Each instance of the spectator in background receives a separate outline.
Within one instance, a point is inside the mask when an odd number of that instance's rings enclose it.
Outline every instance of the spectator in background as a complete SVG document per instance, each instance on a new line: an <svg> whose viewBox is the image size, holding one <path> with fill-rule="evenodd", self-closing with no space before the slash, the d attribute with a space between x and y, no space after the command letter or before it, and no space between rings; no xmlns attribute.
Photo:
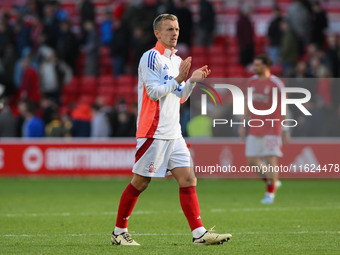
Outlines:
<svg viewBox="0 0 340 255"><path fill-rule="evenodd" d="M72 123L71 133L72 137L90 137L91 133L91 120L92 118L90 106L86 104L81 103L76 106L71 113Z"/></svg>
<svg viewBox="0 0 340 255"><path fill-rule="evenodd" d="M314 78L308 74L307 71L307 66L306 62L302 61L299 61L296 65L295 69L295 73L294 74L292 77L293 78L300 78L298 79L305 78Z"/></svg>
<svg viewBox="0 0 340 255"><path fill-rule="evenodd" d="M281 61L283 69L283 75L287 77L291 76L298 57L299 42L297 37L295 33L287 20L282 20L280 27L281 27L282 33L282 37L280 49L280 53Z"/></svg>
<svg viewBox="0 0 340 255"><path fill-rule="evenodd" d="M180 35L178 39L177 49L179 50L179 53L185 56L188 56L190 52L190 48L192 44L193 28L193 21L192 14L189 8L188 9L188 4L186 0L179 0L177 3L176 14L179 24L181 24L180 31Z"/></svg>
<svg viewBox="0 0 340 255"><path fill-rule="evenodd" d="M113 136L118 137L126 137L135 136L136 126L136 114L135 116L136 110L134 114L129 114L128 109L125 99L121 99L117 105L116 108L112 114L110 121L113 132Z"/></svg>
<svg viewBox="0 0 340 255"><path fill-rule="evenodd" d="M307 71L309 76L313 77L317 77L317 72L320 65L320 59L316 56L311 57L308 61L307 66Z"/></svg>
<svg viewBox="0 0 340 255"><path fill-rule="evenodd" d="M36 112L37 108L35 103L28 100L23 100L19 102L18 109L20 114L24 117L24 121L22 127L22 136L26 138L35 138L44 137L45 135L45 130L44 132L45 127L43 122L40 118L36 116Z"/></svg>
<svg viewBox="0 0 340 255"><path fill-rule="evenodd" d="M237 28L236 34L238 42L239 48L239 63L244 66L246 66L251 63L253 62L254 54L254 40L253 29L252 24L250 18L251 8L249 4L244 4L241 8L239 16L237 21L236 30Z"/></svg>
<svg viewBox="0 0 340 255"><path fill-rule="evenodd" d="M93 4L91 0L82 0L80 4L81 25L82 28L84 28L85 23L88 21L95 23L95 7Z"/></svg>
<svg viewBox="0 0 340 255"><path fill-rule="evenodd" d="M4 13L0 21L0 56L2 60L4 69L7 75L12 79L14 71L15 62L16 58L15 49L15 41L14 32L12 27L10 24L10 17L8 13Z"/></svg>
<svg viewBox="0 0 340 255"><path fill-rule="evenodd" d="M34 53L37 52L38 49L40 45L45 39L45 37L43 36L41 36L43 32L44 26L43 28L43 24L41 21L38 16L32 16L32 23L30 37L32 45L32 50Z"/></svg>
<svg viewBox="0 0 340 255"><path fill-rule="evenodd" d="M53 100L54 102L59 103L64 75L62 71L56 58L55 53L52 48L45 47L42 51L42 60L39 68L40 86L42 93L47 97Z"/></svg>
<svg viewBox="0 0 340 255"><path fill-rule="evenodd" d="M73 74L76 74L76 61L79 54L79 46L78 41L74 33L72 32L71 27L69 21L63 21L60 25L60 35L58 39L57 46L57 50L58 58L63 60L70 67L71 67Z"/></svg>
<svg viewBox="0 0 340 255"><path fill-rule="evenodd" d="M337 40L335 35L329 35L328 38L328 46L329 46L326 52L326 55L328 60L329 66L331 73L332 77L337 78L339 78L340 76L340 48L338 44L337 45Z"/></svg>
<svg viewBox="0 0 340 255"><path fill-rule="evenodd" d="M40 107L42 114L41 116L43 121L45 124L46 125L52 121L53 120L53 116L57 111L58 113L58 105L48 97L44 97L41 99L40 106Z"/></svg>
<svg viewBox="0 0 340 255"><path fill-rule="evenodd" d="M298 38L299 42L299 55L303 55L304 51L304 47L310 42L311 24L311 16L308 9L305 4L303 0L294 0L294 1L289 7L286 14L287 18L288 21L291 26L292 29L296 34Z"/></svg>
<svg viewBox="0 0 340 255"><path fill-rule="evenodd" d="M155 15L157 16L164 13L175 14L175 6L173 2L173 0L158 0L157 2L156 9L156 13Z"/></svg>
<svg viewBox="0 0 340 255"><path fill-rule="evenodd" d="M86 36L85 43L83 50L86 55L85 66L85 74L88 76L96 76L98 73L99 51L99 44L96 31L95 24L91 21L86 21L84 24L84 28L86 32Z"/></svg>
<svg viewBox="0 0 340 255"><path fill-rule="evenodd" d="M44 43L48 46L54 49L56 49L57 40L59 35L59 22L55 15L55 11L52 3L50 3L45 5L44 10L44 18L43 22L44 26L42 32L45 38L45 42Z"/></svg>
<svg viewBox="0 0 340 255"><path fill-rule="evenodd" d="M319 1L315 1L312 6L313 10L312 17L312 23L311 30L312 28L311 35L311 42L315 44L319 48L324 48L325 40L325 35L324 33L328 26L328 20L326 12L322 9L322 6L321 6Z"/></svg>
<svg viewBox="0 0 340 255"><path fill-rule="evenodd" d="M100 26L100 30L101 40L102 45L109 46L111 43L113 36L113 24L111 16L111 14L108 10L105 14L104 19Z"/></svg>
<svg viewBox="0 0 340 255"><path fill-rule="evenodd" d="M18 58L22 57L22 53L23 51L26 47L30 47L30 28L28 25L27 17L25 16L20 16L18 19L18 20L14 27L14 31L16 40L15 44L16 46L16 54L17 58Z"/></svg>
<svg viewBox="0 0 340 255"><path fill-rule="evenodd" d="M15 90L15 86L13 82L12 83L12 78L7 75L6 72L2 66L2 60L0 55L0 100L2 96L3 97L7 97L8 98L14 94Z"/></svg>
<svg viewBox="0 0 340 255"><path fill-rule="evenodd" d="M319 78L317 86L317 95L319 96L323 103L325 107L330 107L332 103L332 83L330 79L330 75L329 71L327 67L323 65L320 65L318 68L317 73L317 77Z"/></svg>
<svg viewBox="0 0 340 255"><path fill-rule="evenodd" d="M125 72L125 67L128 59L130 46L129 43L129 36L127 28L122 22L123 21L118 19L114 21L114 35L111 46L111 55L113 58L113 65L114 69L113 72L115 76L116 77L117 77Z"/></svg>
<svg viewBox="0 0 340 255"><path fill-rule="evenodd" d="M108 116L106 112L102 110L100 106L96 104L92 105L92 114L93 116L91 122L91 137L97 137L95 138L104 137L110 137L112 133L111 127L109 121Z"/></svg>
<svg viewBox="0 0 340 255"><path fill-rule="evenodd" d="M22 67L22 77L20 86L19 91L19 99L26 99L32 101L38 105L40 101L41 97L39 81L39 79L37 71L33 68L31 64L31 60L30 56L27 56L27 57L23 59L21 63Z"/></svg>
<svg viewBox="0 0 340 255"><path fill-rule="evenodd" d="M23 76L22 74L23 72L23 67L22 63L24 59L32 57L31 56L31 50L28 46L27 48L23 49L22 56L17 60L15 65L13 78L14 84L16 88L20 88Z"/></svg>
<svg viewBox="0 0 340 255"><path fill-rule="evenodd" d="M269 56L272 60L274 65L277 65L279 62L280 47L281 43L282 33L280 26L281 22L282 22L282 18L280 9L276 6L274 9L273 14L274 16L269 25L268 31L267 34L269 38L270 43L269 48Z"/></svg>
<svg viewBox="0 0 340 255"><path fill-rule="evenodd" d="M27 0L27 3L19 9L22 14L27 15L27 14L30 15L37 16L41 19L45 18L44 17L44 7L46 3L46 1L44 0Z"/></svg>
<svg viewBox="0 0 340 255"><path fill-rule="evenodd" d="M199 22L198 37L197 41L198 41L197 45L208 47L212 45L214 39L215 21L215 13L213 5L207 0L200 0L199 5Z"/></svg>
<svg viewBox="0 0 340 255"><path fill-rule="evenodd" d="M0 107L0 137L15 137L16 135L16 131L17 121L15 117L12 112L7 99L3 100L3 108Z"/></svg>
<svg viewBox="0 0 340 255"><path fill-rule="evenodd" d="M135 27L133 31L132 47L133 47L135 51L134 54L134 59L133 74L136 75L138 74L138 68L140 59L144 52L153 47L154 44L152 43L153 39L154 36L147 32L145 34L145 29L143 26L139 25L140 26Z"/></svg>
<svg viewBox="0 0 340 255"><path fill-rule="evenodd" d="M59 23L63 21L66 21L68 19L68 15L66 11L64 10L60 4L61 3L57 0L53 0L52 2L54 10L55 10L55 16L57 19Z"/></svg>
<svg viewBox="0 0 340 255"><path fill-rule="evenodd" d="M71 126L69 125L64 125L66 124L61 121L61 118L58 112L53 112L51 116L52 119L51 120L46 126L45 130L46 134L46 137L69 137L71 136L70 131Z"/></svg>

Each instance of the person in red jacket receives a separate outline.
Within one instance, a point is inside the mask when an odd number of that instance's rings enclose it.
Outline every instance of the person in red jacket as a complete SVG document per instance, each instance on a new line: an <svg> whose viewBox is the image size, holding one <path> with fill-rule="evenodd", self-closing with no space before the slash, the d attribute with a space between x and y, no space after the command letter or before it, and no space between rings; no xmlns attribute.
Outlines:
<svg viewBox="0 0 340 255"><path fill-rule="evenodd" d="M35 103L39 104L41 97L38 74L35 69L31 66L30 60L29 56L22 61L22 69L23 69L21 82L19 90L19 99L27 99Z"/></svg>

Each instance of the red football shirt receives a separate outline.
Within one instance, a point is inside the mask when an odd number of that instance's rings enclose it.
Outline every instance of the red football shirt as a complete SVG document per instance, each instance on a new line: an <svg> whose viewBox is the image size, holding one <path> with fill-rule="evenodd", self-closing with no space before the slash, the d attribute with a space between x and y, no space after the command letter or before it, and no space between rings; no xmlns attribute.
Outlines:
<svg viewBox="0 0 340 255"><path fill-rule="evenodd" d="M252 88L253 94L253 107L257 110L268 110L272 107L273 101L273 88L277 88L277 101L278 101L276 109L272 114L266 115L256 115L251 112L251 119L255 121L250 121L250 125L257 127L249 127L249 134L254 136L277 135L281 135L281 123L282 119L281 110L281 90L284 86L283 82L279 78L272 74L269 78L262 79L256 75L251 78L248 87Z"/></svg>

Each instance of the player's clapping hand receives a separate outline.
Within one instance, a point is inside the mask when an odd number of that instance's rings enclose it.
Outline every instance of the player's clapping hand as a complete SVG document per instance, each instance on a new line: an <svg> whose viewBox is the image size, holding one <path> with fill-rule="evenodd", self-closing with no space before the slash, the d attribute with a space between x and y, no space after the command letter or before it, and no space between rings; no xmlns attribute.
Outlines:
<svg viewBox="0 0 340 255"><path fill-rule="evenodd" d="M201 82L202 81L210 75L211 71L208 67L207 65L204 66L198 69L193 72L191 77L190 80L191 83L197 82Z"/></svg>
<svg viewBox="0 0 340 255"><path fill-rule="evenodd" d="M179 69L179 73L177 77L175 79L179 84L181 83L187 78L191 65L192 58L191 57L187 57L184 61L181 62Z"/></svg>

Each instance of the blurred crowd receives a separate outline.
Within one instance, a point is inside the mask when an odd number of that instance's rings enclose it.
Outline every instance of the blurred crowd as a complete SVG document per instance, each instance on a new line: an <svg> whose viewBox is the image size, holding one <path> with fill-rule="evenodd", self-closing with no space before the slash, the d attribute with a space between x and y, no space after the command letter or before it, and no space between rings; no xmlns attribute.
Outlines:
<svg viewBox="0 0 340 255"><path fill-rule="evenodd" d="M104 47L109 49L112 62L112 76L117 77L123 74L136 75L139 61L142 54L154 46L156 40L153 34L152 23L155 17L162 13L172 13L178 17L181 29L177 47L182 56L189 55L192 46L209 47L214 44L216 32L216 16L213 4L207 0L199 0L198 18L195 23L187 0L129 1L114 1L99 21L96 15L96 5L90 0L80 0L77 6L80 20L77 26L71 22L72 18L57 0L28 0L24 6L14 6L11 11L2 13L0 21L0 84L4 89L3 109L0 115L0 137L118 137L135 135L137 110L136 102L128 103L123 99L119 100L113 105L107 105L100 97L91 105L79 102L64 106L61 102L62 88L76 76L99 76L100 50ZM282 68L282 76L299 79L312 78L319 79L307 88L312 91L313 99L308 106L314 114L312 118L304 118L293 111L292 115L303 123L300 128L293 130L293 136L340 136L340 90L336 80L330 77L338 78L340 74L340 45L338 36L327 34L328 21L327 14L318 1L296 0L290 4L285 14L278 7L274 8L273 17L269 25L266 39L269 43L263 50L272 58L274 65ZM239 50L239 64L246 67L250 66L255 55L255 36L252 15L257 11L246 3L241 6L236 25L236 34ZM182 108L181 120L183 134L187 135L187 125L190 120L189 103ZM80 70L78 60L84 56L84 67ZM316 123L325 123L322 129Z"/></svg>

